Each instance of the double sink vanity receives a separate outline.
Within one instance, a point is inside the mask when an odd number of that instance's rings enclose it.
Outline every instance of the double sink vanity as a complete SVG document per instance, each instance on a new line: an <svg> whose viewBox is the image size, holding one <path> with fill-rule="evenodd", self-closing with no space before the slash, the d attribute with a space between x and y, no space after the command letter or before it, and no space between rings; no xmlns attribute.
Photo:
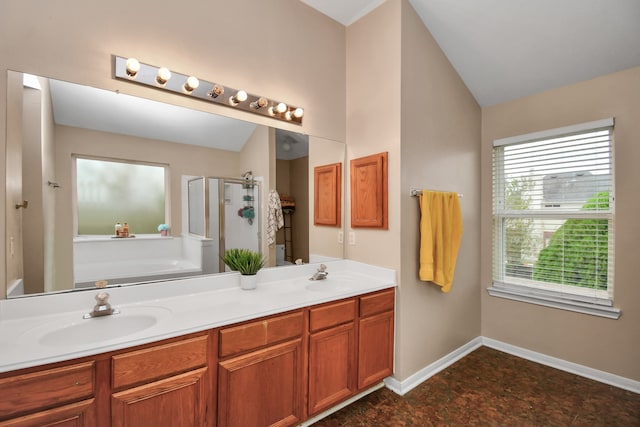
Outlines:
<svg viewBox="0 0 640 427"><path fill-rule="evenodd" d="M111 304L118 314L82 319L94 308L97 290L48 295L34 300L27 297L0 301L0 426L66 425L117 426L132 425L295 426L377 385L393 372L394 322L396 272L348 260L326 261L328 276L323 280L309 281L318 268L317 264L262 269L258 274L258 289L246 291L239 288L240 275L233 273L107 289Z"/></svg>

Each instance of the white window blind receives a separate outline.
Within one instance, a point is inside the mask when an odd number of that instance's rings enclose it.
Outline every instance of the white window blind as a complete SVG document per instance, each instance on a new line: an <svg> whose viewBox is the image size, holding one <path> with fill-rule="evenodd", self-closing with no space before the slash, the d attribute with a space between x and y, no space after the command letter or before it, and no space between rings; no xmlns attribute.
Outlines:
<svg viewBox="0 0 640 427"><path fill-rule="evenodd" d="M613 152L612 136L613 118L570 127L494 141L493 156L493 285L489 292L494 295L586 312L604 310L604 315L612 318L620 315L613 307L614 223Z"/></svg>

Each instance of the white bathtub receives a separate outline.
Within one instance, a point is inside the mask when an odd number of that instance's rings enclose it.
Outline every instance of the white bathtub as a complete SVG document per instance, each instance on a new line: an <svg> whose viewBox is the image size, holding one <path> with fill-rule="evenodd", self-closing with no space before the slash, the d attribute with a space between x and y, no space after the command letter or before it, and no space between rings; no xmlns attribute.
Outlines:
<svg viewBox="0 0 640 427"><path fill-rule="evenodd" d="M110 284L134 283L212 273L212 257L210 250L212 243L210 239L203 239L186 236L176 237L143 236L127 239L115 239L106 237L90 238L82 237L74 239L74 280L76 288L93 287L96 281L105 280Z"/></svg>
<svg viewBox="0 0 640 427"><path fill-rule="evenodd" d="M202 274L203 272L200 266L183 259L144 259L140 260L128 260L113 262L97 262L78 265L74 266L75 288L90 287L95 286L95 282L101 280L107 280L109 284L115 284L130 283L189 276Z"/></svg>

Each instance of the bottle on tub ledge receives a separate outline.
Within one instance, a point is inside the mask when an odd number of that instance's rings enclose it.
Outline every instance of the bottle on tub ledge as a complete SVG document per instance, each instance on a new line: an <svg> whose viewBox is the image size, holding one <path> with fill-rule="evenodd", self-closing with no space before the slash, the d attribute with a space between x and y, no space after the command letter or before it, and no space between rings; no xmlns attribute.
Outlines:
<svg viewBox="0 0 640 427"><path fill-rule="evenodd" d="M127 222L123 222L125 223L122 226L121 232L120 233L120 237L126 238L129 237L129 227Z"/></svg>
<svg viewBox="0 0 640 427"><path fill-rule="evenodd" d="M121 221L117 221L115 225L115 233L116 237L120 237L122 229L122 224L119 222Z"/></svg>

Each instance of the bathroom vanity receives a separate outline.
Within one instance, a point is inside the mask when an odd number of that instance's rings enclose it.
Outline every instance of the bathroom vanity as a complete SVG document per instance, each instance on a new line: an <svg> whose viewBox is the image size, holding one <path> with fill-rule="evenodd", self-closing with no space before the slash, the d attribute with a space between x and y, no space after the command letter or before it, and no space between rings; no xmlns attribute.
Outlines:
<svg viewBox="0 0 640 427"><path fill-rule="evenodd" d="M261 270L258 289L246 292L238 288L239 277L236 273L158 283L145 291L145 285L109 289L113 306L121 310L121 314L79 321L83 311L91 311L94 291L49 296L49 303L59 303L58 310L40 301L32 314L21 313L20 300L0 302L0 426L58 425L62 426L95 425L99 426L150 425L175 425L244 426L297 425L370 388L393 373L395 275L393 271L346 260L328 262L327 280L309 281L318 265L295 266Z"/></svg>

